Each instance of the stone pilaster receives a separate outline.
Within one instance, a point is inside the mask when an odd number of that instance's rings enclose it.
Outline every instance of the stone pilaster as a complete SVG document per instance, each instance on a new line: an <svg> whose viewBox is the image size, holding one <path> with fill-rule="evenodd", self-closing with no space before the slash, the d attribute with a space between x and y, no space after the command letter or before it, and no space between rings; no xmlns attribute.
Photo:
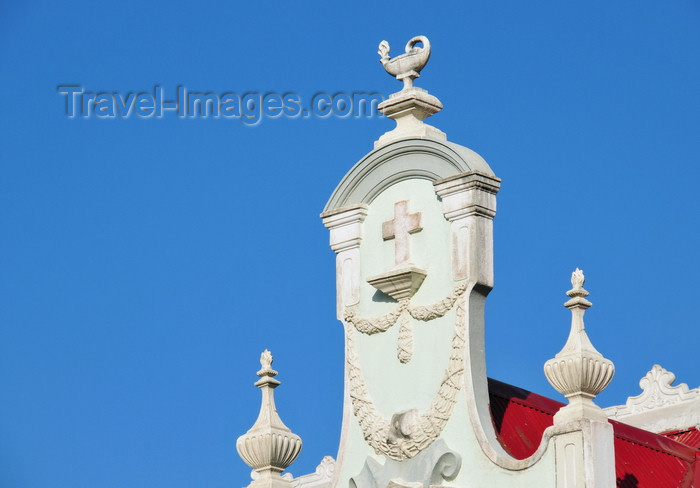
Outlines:
<svg viewBox="0 0 700 488"><path fill-rule="evenodd" d="M474 171L458 175L438 181L434 184L436 192L442 201L445 218L451 223L453 280L458 281L467 279L492 287L493 283L493 227L492 222L496 212L496 194L500 187L500 178Z"/></svg>
<svg viewBox="0 0 700 488"><path fill-rule="evenodd" d="M553 434L555 453L556 475L556 488L616 488L614 438L613 428L607 421L582 418L565 424L555 423Z"/></svg>
<svg viewBox="0 0 700 488"><path fill-rule="evenodd" d="M362 223L367 215L368 209L367 205L361 204L334 210L321 214L324 226L330 230L330 246L337 255L336 260L337 319L342 320L345 307L354 305L359 302L360 279L360 255L359 248L361 240Z"/></svg>

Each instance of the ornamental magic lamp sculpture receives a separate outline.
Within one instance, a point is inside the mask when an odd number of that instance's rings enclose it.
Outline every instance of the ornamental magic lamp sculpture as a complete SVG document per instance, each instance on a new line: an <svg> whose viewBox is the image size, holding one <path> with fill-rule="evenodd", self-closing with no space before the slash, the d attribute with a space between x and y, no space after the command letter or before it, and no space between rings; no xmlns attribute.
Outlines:
<svg viewBox="0 0 700 488"><path fill-rule="evenodd" d="M302 442L300 437L292 432L281 420L276 409L273 390L282 383L274 378L278 373L271 368L273 357L269 350L265 350L261 355L260 361L262 368L256 373L261 378L253 384L262 390L262 401L259 415L253 426L243 435L239 437L236 443L237 450L241 458L254 470L252 474L253 481L249 484L249 488L288 488L292 486L287 476L282 477L281 473L296 459L302 448Z"/></svg>
<svg viewBox="0 0 700 488"><path fill-rule="evenodd" d="M378 53L381 57L380 61L387 72L399 80L404 82L404 90L409 89L413 87L413 79L420 77L420 72L426 65L430 57L431 50L429 40L424 36L417 36L408 41L405 48L405 54L390 59L389 55L390 51L390 44L385 40L380 43ZM423 43L423 48L416 47L417 43Z"/></svg>
<svg viewBox="0 0 700 488"><path fill-rule="evenodd" d="M428 137L442 140L446 140L445 133L423 122L428 117L442 110L443 106L439 99L431 95L426 90L413 86L413 80L419 77L422 69L426 66L431 54L431 45L426 36L417 36L409 40L405 48L405 54L400 55L393 58L389 57L390 47L388 41L382 41L379 46L380 62L388 73L404 83L402 91L389 95L389 99L379 104L378 108L386 116L396 121L397 125L395 129L382 135L375 143L375 149L398 139L409 137ZM416 47L419 42L423 47Z"/></svg>

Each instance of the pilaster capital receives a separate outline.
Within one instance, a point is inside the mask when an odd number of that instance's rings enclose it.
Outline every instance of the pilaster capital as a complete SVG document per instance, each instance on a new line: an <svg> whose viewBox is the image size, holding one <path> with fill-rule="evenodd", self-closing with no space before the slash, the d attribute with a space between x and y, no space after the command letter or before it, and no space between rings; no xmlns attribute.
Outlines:
<svg viewBox="0 0 700 488"><path fill-rule="evenodd" d="M445 216L450 222L473 215L494 219L496 211L496 194L500 188L501 179L479 171L472 171L434 182L435 192L442 199Z"/></svg>
<svg viewBox="0 0 700 488"><path fill-rule="evenodd" d="M321 214L322 221L325 227L330 230L330 245L334 252L339 253L342 251L359 247L361 240L361 225L368 213L368 206L364 204L360 204L332 210Z"/></svg>

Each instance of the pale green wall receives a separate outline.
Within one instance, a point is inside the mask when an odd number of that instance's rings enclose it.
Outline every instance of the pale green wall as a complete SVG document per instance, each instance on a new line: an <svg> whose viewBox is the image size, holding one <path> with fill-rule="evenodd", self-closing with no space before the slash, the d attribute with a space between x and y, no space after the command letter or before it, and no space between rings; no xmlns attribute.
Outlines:
<svg viewBox="0 0 700 488"><path fill-rule="evenodd" d="M450 225L443 216L441 203L435 193L431 182L423 179L414 179L400 182L382 192L371 204L362 229L360 303L356 311L360 317L382 316L396 307L396 302L384 295L381 302L374 299L377 290L365 281L370 277L387 272L394 266L394 240L383 241L381 229L382 223L394 218L394 202L408 200L410 213L421 212L423 230L410 236L411 258L414 265L427 271L427 277L411 303L415 305L431 305L445 298L456 285L452 278ZM378 411L388 420L395 413L410 409L424 410L428 408L441 383L448 362L455 321L455 309L441 318L428 322L412 320L414 336L413 360L406 364L400 363L396 356L399 324L393 325L388 331L370 336L355 333L358 353L369 392ZM536 465L524 471L508 471L494 464L483 453L470 424L464 386L459 396L450 420L441 436L450 448L462 455L462 468L458 478L448 484L458 487L495 487L528 486L540 488L554 487L554 464L553 449L549 449ZM376 455L364 439L354 414L348 425L348 439L337 487L346 488L349 478L360 473L367 456L372 456L381 463L384 457ZM345 409L353 409L348 403Z"/></svg>

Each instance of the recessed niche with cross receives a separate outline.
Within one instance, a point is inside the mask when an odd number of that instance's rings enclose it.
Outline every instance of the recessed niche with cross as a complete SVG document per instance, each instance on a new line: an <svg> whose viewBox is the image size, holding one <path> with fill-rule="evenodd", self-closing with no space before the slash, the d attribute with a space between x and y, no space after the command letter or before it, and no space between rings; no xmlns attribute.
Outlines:
<svg viewBox="0 0 700 488"><path fill-rule="evenodd" d="M406 264L410 262L410 258L409 235L421 231L421 212L409 213L408 208L408 200L394 203L394 219L382 223L382 236L384 240L395 239L395 265L401 265Z"/></svg>

